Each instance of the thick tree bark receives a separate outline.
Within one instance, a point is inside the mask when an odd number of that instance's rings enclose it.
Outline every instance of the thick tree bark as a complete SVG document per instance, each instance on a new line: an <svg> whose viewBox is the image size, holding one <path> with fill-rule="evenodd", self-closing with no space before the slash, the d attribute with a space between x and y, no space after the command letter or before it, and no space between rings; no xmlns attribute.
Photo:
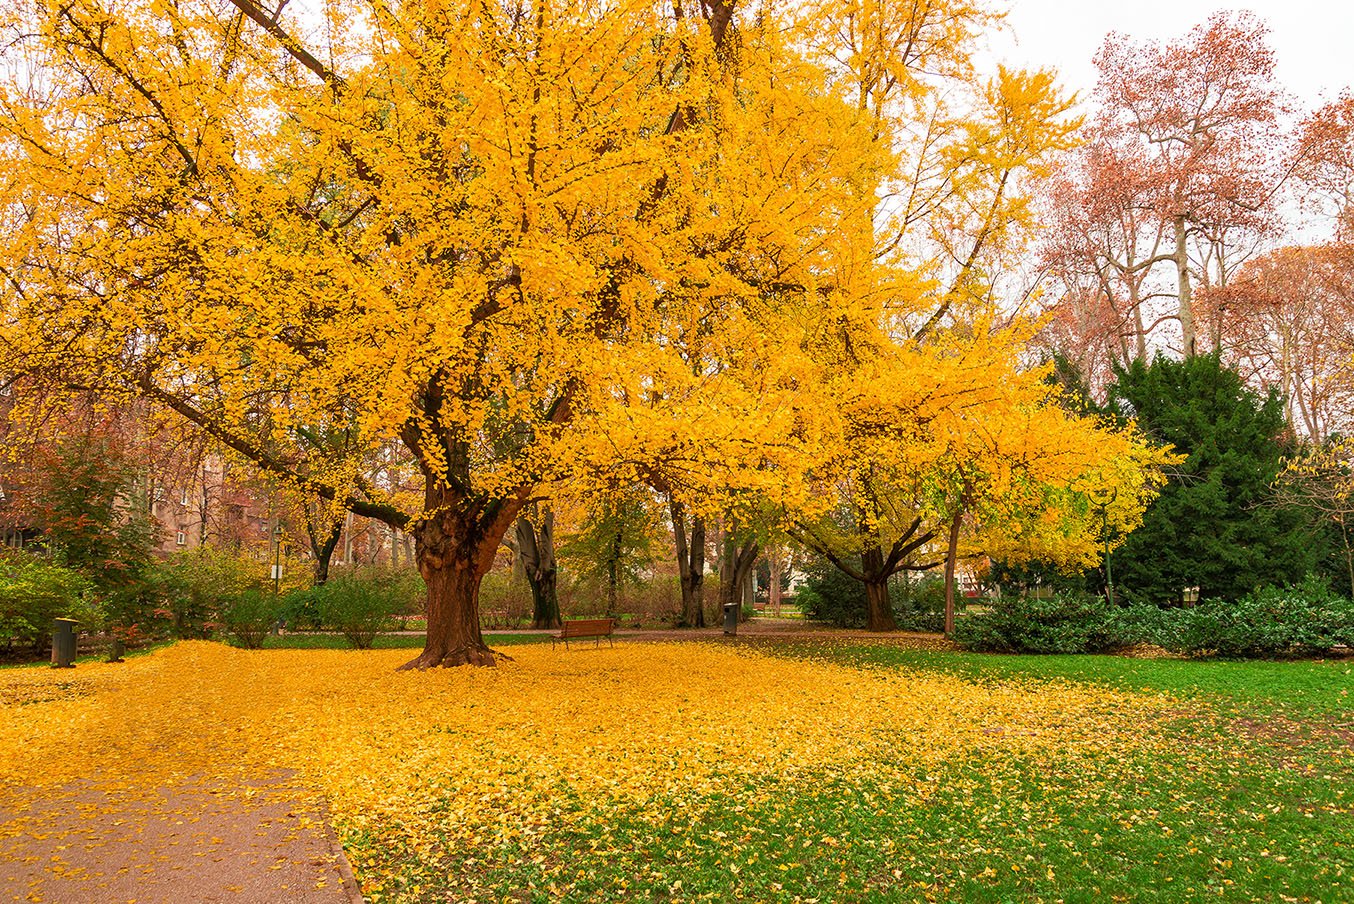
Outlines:
<svg viewBox="0 0 1354 904"><path fill-rule="evenodd" d="M893 612L889 594L887 578L875 577L865 582L867 610L867 629L874 632L882 632L897 631L897 626Z"/></svg>
<svg viewBox="0 0 1354 904"><path fill-rule="evenodd" d="M689 538L687 531L686 513L683 504L673 498L670 504L682 601L682 607L677 626L704 628L706 624L704 609L705 526L702 518L698 516L691 518Z"/></svg>
<svg viewBox="0 0 1354 904"><path fill-rule="evenodd" d="M862 569L866 593L867 615L867 629L876 632L896 631L897 627L888 590L888 571L885 567L884 555L878 544L872 543L862 551Z"/></svg>
<svg viewBox="0 0 1354 904"><path fill-rule="evenodd" d="M428 589L428 630L423 653L400 668L413 669L461 665L494 666L499 655L485 645L480 628L478 593L483 577L491 568L498 548L520 509L520 503L507 501L496 504L492 516L468 517L460 514L464 501L453 494L429 491L424 510L435 514L417 523L413 530L417 563Z"/></svg>

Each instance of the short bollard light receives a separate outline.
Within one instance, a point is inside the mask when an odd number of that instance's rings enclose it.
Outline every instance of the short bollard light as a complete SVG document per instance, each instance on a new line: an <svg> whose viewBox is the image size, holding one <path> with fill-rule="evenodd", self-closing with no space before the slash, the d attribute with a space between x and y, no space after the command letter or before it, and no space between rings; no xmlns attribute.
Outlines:
<svg viewBox="0 0 1354 904"><path fill-rule="evenodd" d="M63 618L56 618L53 625L52 668L73 668L76 651L76 640L75 627L78 623L75 619Z"/></svg>

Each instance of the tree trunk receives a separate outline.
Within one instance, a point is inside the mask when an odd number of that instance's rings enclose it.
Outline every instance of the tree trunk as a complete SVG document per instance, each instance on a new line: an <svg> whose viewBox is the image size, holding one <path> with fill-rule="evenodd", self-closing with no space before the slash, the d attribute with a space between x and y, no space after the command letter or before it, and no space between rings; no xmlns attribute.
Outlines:
<svg viewBox="0 0 1354 904"><path fill-rule="evenodd" d="M678 625L682 627L693 627L702 628L706 626L704 606L705 528L703 519L698 516L691 518L690 535L688 539L685 510L683 504L674 499L670 501L682 602Z"/></svg>
<svg viewBox="0 0 1354 904"><path fill-rule="evenodd" d="M719 600L721 616L724 606L732 604L741 606L744 590L752 567L755 563L760 551L760 545L754 541L747 541L741 544L737 543L735 533L731 530L726 530L723 545L723 554L721 558Z"/></svg>
<svg viewBox="0 0 1354 904"><path fill-rule="evenodd" d="M400 668L413 669L460 665L494 666L497 655L485 645L480 629L478 599L480 584L492 565L496 551L515 511L507 512L486 528L448 513L436 515L420 523L415 529L416 559L428 590L428 628L423 654ZM456 511L452 500L437 500L443 506L429 505L428 510Z"/></svg>
<svg viewBox="0 0 1354 904"><path fill-rule="evenodd" d="M1130 290L1130 300L1134 317L1135 333L1135 348L1137 359L1146 362L1148 358L1147 337L1142 308L1142 303L1139 286L1135 278ZM1125 364L1130 362L1126 359Z"/></svg>
<svg viewBox="0 0 1354 904"><path fill-rule="evenodd" d="M957 548L963 513L962 507L955 514L951 520L945 564L945 598L944 631L947 636L953 634L955 619L955 577L957 558Z"/></svg>
<svg viewBox="0 0 1354 904"><path fill-rule="evenodd" d="M867 610L867 630L874 632L882 632L897 631L897 626L893 613L888 588L887 578L876 577L865 582Z"/></svg>
<svg viewBox="0 0 1354 904"><path fill-rule="evenodd" d="M324 585L328 580L330 568L330 556L317 556L313 563L312 586L316 587Z"/></svg>
<svg viewBox="0 0 1354 904"><path fill-rule="evenodd" d="M614 616L618 607L618 596L620 572L620 561L622 553L622 534L618 531L614 537L608 559L607 590L607 616Z"/></svg>
<svg viewBox="0 0 1354 904"><path fill-rule="evenodd" d="M867 614L867 630L874 632L896 631L897 627L888 590L887 575L884 568L884 555L877 543L869 543L862 552L862 573L865 577L865 582Z"/></svg>
<svg viewBox="0 0 1354 904"><path fill-rule="evenodd" d="M557 593L557 567L553 544L553 513L548 510L541 516L534 512L530 517L525 513L516 520L515 529L519 555L532 591L533 605L532 628L551 629L562 626Z"/></svg>
<svg viewBox="0 0 1354 904"><path fill-rule="evenodd" d="M328 579L332 557L340 539L343 523L339 521L334 523L328 536L321 541L312 534L311 538L312 550L315 559L313 569L313 586L322 586Z"/></svg>
<svg viewBox="0 0 1354 904"><path fill-rule="evenodd" d="M782 581L780 549L775 549L769 557L769 572L768 605L774 617L781 617L781 607Z"/></svg>
<svg viewBox="0 0 1354 904"><path fill-rule="evenodd" d="M1176 216L1175 221L1175 251L1173 256L1177 271L1178 283L1178 311L1182 332L1182 354L1186 357L1193 357L1196 352L1196 333L1192 305L1192 291L1187 243L1187 232L1185 216Z"/></svg>
<svg viewBox="0 0 1354 904"><path fill-rule="evenodd" d="M533 628L552 629L561 627L562 623L557 591L557 571L553 567L542 573L538 579L531 583L533 598Z"/></svg>
<svg viewBox="0 0 1354 904"><path fill-rule="evenodd" d="M1354 598L1354 549L1351 545L1348 527L1342 518L1340 522L1342 537L1344 543L1347 569L1350 586L1350 592L1351 598Z"/></svg>

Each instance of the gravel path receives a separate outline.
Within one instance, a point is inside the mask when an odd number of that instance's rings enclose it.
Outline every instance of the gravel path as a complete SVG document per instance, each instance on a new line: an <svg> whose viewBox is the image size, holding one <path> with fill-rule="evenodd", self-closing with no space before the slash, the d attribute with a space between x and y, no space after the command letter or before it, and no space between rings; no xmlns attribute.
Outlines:
<svg viewBox="0 0 1354 904"><path fill-rule="evenodd" d="M55 790L11 788L0 794L0 901L47 902L54 904L192 904L199 902L230 902L234 904L350 904L362 901L355 880L318 807L301 799L280 779L246 788L225 789L193 782L153 789L106 790L85 782Z"/></svg>

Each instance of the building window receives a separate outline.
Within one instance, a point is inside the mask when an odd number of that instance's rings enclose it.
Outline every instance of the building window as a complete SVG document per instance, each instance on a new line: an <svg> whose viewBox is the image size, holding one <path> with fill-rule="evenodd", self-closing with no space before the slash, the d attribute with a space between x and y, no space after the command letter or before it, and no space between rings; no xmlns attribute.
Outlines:
<svg viewBox="0 0 1354 904"><path fill-rule="evenodd" d="M184 506L189 506L189 490L185 488L181 492L181 498L180 503Z"/></svg>
<svg viewBox="0 0 1354 904"><path fill-rule="evenodd" d="M178 531L176 535L176 544L179 546L186 546L186 535L184 531Z"/></svg>

